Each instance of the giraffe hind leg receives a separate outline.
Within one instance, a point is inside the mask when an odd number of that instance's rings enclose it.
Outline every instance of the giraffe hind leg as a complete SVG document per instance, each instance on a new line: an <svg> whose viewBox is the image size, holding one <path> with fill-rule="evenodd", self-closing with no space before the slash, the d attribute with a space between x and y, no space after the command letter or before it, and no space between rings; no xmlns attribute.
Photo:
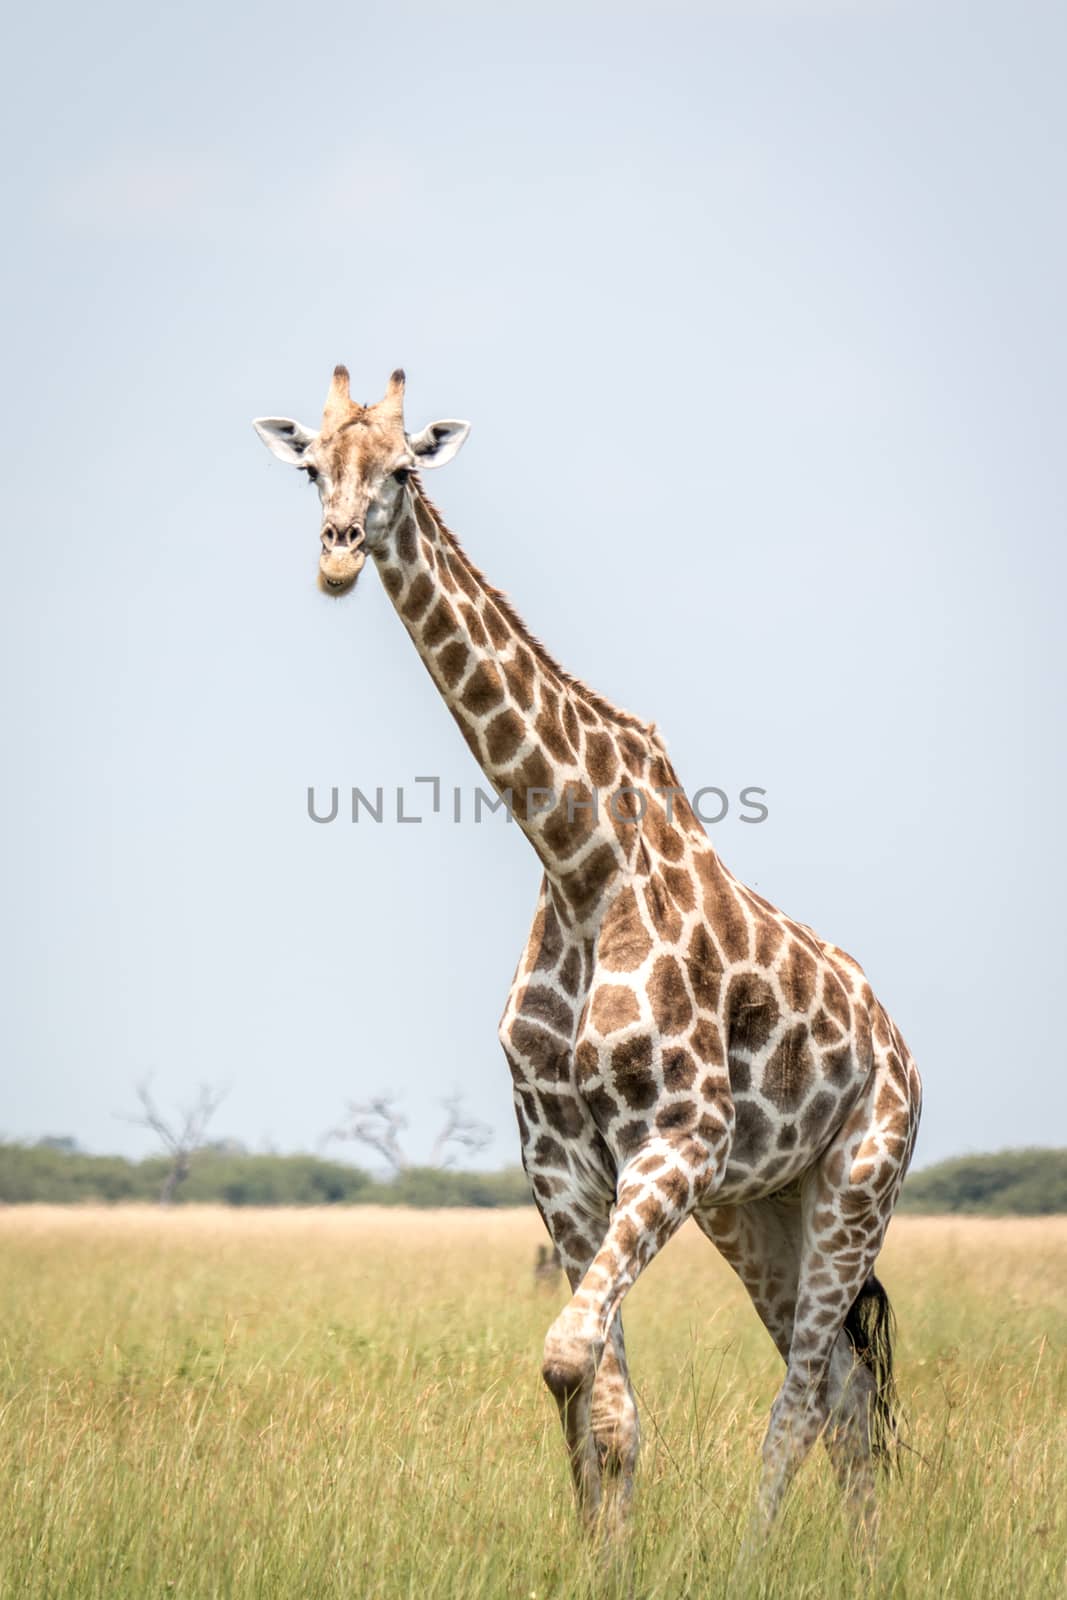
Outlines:
<svg viewBox="0 0 1067 1600"><path fill-rule="evenodd" d="M819 1398L819 1426L837 1477L852 1510L865 1520L870 1518L874 1487L870 1456L892 1437L892 1371L888 1301L880 1284L869 1278L847 1315L832 1351L824 1393ZM695 1220L741 1280L784 1362L788 1361L793 1332L803 1239L803 1218L799 1195L794 1192L731 1206L714 1207L695 1213ZM879 1309L873 1317L870 1303L871 1283ZM879 1410L879 1395L885 1397L885 1409Z"/></svg>
<svg viewBox="0 0 1067 1600"><path fill-rule="evenodd" d="M803 1242L793 1327L785 1380L773 1407L763 1450L764 1467L753 1537L757 1537L770 1526L792 1477L820 1432L829 1423L827 1441L840 1480L869 1529L875 1520L871 1451L884 1445L893 1413L892 1366L892 1320L884 1290L872 1273L910 1156L911 1138L902 1136L878 1114L883 1105L881 1072L875 1071L866 1096L802 1184Z"/></svg>
<svg viewBox="0 0 1067 1600"><path fill-rule="evenodd" d="M894 1317L884 1288L872 1272L852 1304L832 1352L826 1380L827 1423L824 1438L846 1505L869 1536L877 1524L876 1469L887 1469L894 1459L898 1433L896 1392L893 1377L893 1343Z"/></svg>
<svg viewBox="0 0 1067 1600"><path fill-rule="evenodd" d="M880 1466L887 1467L892 1461L899 1434L898 1405L894 1374L895 1317L884 1287L872 1272L867 1279L846 1317L843 1330L852 1354L858 1388L867 1395L865 1425L870 1454Z"/></svg>
<svg viewBox="0 0 1067 1600"><path fill-rule="evenodd" d="M694 1220L741 1280L784 1362L788 1357L793 1325L802 1246L802 1218L798 1195L777 1195L736 1205L713 1206L695 1211Z"/></svg>

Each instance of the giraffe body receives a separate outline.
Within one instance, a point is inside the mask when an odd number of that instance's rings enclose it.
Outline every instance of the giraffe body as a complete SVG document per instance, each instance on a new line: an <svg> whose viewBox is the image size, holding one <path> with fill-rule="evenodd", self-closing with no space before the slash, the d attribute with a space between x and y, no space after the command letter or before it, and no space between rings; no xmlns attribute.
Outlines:
<svg viewBox="0 0 1067 1600"><path fill-rule="evenodd" d="M860 1309L884 1307L884 1293L871 1274L913 1149L921 1102L920 1082L909 1052L856 962L737 881L724 867L686 801L655 729L613 706L561 669L467 558L430 503L412 469L454 454L467 425L443 422L410 437L402 427L402 373L376 408L351 403L345 369L337 369L320 434L276 418L256 424L271 448L315 475L324 509L320 579L331 593L353 587L369 548L396 609L474 755L530 840L545 867L540 900L498 1029L512 1077L524 1167L575 1292L547 1335L542 1373L559 1406L580 1508L588 1518L621 1516L629 1503L640 1432L623 1341L620 1303L644 1266L691 1215L740 1276L787 1366L766 1439L757 1526L768 1524L793 1473L816 1437L824 1431L844 1490L866 1512L871 1507L871 1454L883 1401L871 1362L855 1364Z"/></svg>

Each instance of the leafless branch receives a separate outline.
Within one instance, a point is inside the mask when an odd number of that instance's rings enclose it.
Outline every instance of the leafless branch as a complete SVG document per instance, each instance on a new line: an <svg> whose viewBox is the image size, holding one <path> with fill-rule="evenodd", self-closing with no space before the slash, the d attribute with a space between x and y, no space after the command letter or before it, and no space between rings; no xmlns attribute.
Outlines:
<svg viewBox="0 0 1067 1600"><path fill-rule="evenodd" d="M364 1102L349 1102L349 1121L330 1131L325 1138L359 1142L381 1154L397 1174L404 1171L410 1164L399 1140L399 1132L407 1126L407 1119L402 1116L396 1107L392 1096L380 1095Z"/></svg>
<svg viewBox="0 0 1067 1600"><path fill-rule="evenodd" d="M493 1131L491 1126L465 1115L462 1108L463 1096L457 1091L442 1102L446 1112L446 1120L433 1145L429 1163L432 1168L447 1168L456 1160L456 1152L449 1150L449 1146L456 1146L476 1154L492 1142Z"/></svg>
<svg viewBox="0 0 1067 1600"><path fill-rule="evenodd" d="M123 1118L128 1122L148 1129L157 1135L171 1162L160 1193L160 1205L170 1204L178 1187L188 1176L193 1156L202 1145L208 1124L228 1091L201 1083L196 1102L169 1119L162 1114L151 1095L149 1079L138 1083L136 1092L142 1108L140 1114Z"/></svg>

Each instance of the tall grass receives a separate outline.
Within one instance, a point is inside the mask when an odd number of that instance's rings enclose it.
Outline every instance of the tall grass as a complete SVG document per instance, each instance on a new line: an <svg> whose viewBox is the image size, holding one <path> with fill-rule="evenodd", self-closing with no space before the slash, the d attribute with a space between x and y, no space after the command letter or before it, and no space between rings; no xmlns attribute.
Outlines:
<svg viewBox="0 0 1067 1600"><path fill-rule="evenodd" d="M884 1487L881 1534L872 1557L853 1545L821 1450L803 1471L766 1558L743 1571L734 1562L757 1478L760 1440L780 1373L776 1355L734 1277L695 1230L687 1228L628 1297L625 1322L646 1435L631 1537L610 1559L577 1536L555 1411L538 1378L541 1339L563 1296L534 1286L531 1268L541 1226L529 1212L230 1212L12 1208L0 1214L0 1474L0 1594L5 1596L212 1597L436 1597L691 1596L1049 1596L1067 1593L1067 1222L900 1218L879 1268L900 1316L899 1381L911 1423L902 1474Z"/></svg>

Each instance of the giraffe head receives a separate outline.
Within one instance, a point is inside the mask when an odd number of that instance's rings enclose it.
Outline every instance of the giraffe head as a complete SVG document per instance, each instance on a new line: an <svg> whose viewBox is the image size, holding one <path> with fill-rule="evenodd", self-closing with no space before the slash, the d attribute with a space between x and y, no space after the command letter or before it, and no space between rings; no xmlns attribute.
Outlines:
<svg viewBox="0 0 1067 1600"><path fill-rule="evenodd" d="M351 400L348 369L340 365L335 368L319 432L286 418L258 418L252 425L274 455L305 472L318 489L322 510L319 584L325 593L340 595L352 589L365 562L365 552L385 542L401 520L410 494L409 480L415 469L442 466L458 452L469 432L469 423L452 420L434 422L415 435L406 434L403 417L404 373L398 369L391 375L384 398L366 407Z"/></svg>

